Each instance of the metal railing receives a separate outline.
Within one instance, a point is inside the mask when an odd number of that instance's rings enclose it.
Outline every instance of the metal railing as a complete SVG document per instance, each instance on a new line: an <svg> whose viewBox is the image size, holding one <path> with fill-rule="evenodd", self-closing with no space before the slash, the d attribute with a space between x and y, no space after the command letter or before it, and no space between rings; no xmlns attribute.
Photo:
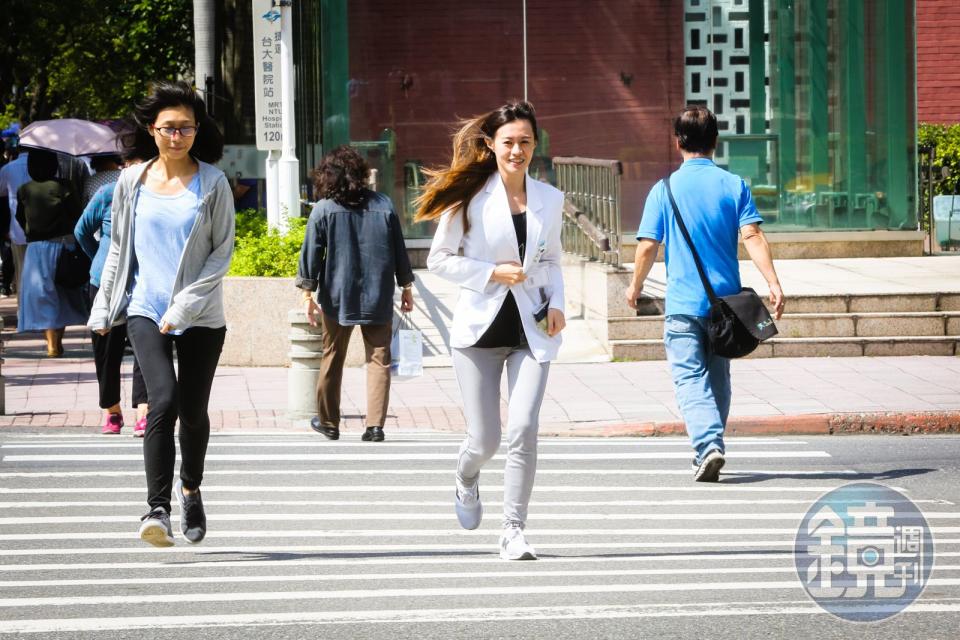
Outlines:
<svg viewBox="0 0 960 640"><path fill-rule="evenodd" d="M574 157L554 157L553 161L557 186L565 193L564 218L562 242L565 251L587 258L616 266L620 266L621 226L620 221L622 164L616 160L597 159Z"/></svg>

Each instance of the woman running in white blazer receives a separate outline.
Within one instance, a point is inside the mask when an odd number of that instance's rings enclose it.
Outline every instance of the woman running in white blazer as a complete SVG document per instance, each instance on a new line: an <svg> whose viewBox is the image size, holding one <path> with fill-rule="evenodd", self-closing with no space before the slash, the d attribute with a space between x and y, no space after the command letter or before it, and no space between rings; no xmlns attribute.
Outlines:
<svg viewBox="0 0 960 640"><path fill-rule="evenodd" d="M455 510L462 527L475 530L483 518L478 476L483 465L497 452L501 442L500 389L502 373L506 367L508 384L507 453L504 474L503 531L499 544L501 558L509 560L536 559L536 552L523 535L536 470L539 415L551 361L556 358L565 324L561 258L562 192L526 175L539 137L533 107L527 102L513 102L463 123L455 135L451 166L428 172L430 178L418 202L417 220L440 220L428 260L429 270L461 286L451 332L452 360L461 391L467 423L467 435L460 448L456 476Z"/></svg>

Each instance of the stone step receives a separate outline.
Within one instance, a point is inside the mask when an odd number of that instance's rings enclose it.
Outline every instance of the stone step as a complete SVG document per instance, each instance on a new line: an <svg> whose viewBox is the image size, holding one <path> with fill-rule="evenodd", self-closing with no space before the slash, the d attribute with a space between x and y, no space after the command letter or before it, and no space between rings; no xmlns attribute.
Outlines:
<svg viewBox="0 0 960 640"><path fill-rule="evenodd" d="M750 357L829 357L932 355L942 356L960 354L960 336L902 336L898 337L858 337L774 338L763 343ZM662 339L641 339L637 340L611 340L611 357L616 361L639 360L664 360L666 356Z"/></svg>
<svg viewBox="0 0 960 640"><path fill-rule="evenodd" d="M862 337L866 338L908 336L960 336L960 311L936 312L833 313L786 313L777 324L779 331L778 337L787 338L837 337ZM611 317L608 322L608 339L613 340L628 340L661 339L663 332L663 316Z"/></svg>
<svg viewBox="0 0 960 640"><path fill-rule="evenodd" d="M941 293L871 293L832 295L803 295L793 296L787 291L787 307L791 313L839 313L948 312L952 311L960 312L960 292ZM607 314L610 318L631 316L633 312L627 305L621 291L618 288L608 294L606 302ZM656 299L654 305L659 304L662 310L662 291L649 291Z"/></svg>

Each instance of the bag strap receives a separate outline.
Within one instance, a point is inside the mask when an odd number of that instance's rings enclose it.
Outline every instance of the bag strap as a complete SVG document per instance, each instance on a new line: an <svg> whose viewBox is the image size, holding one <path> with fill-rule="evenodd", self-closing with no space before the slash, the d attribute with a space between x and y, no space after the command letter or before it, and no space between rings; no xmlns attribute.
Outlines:
<svg viewBox="0 0 960 640"><path fill-rule="evenodd" d="M716 304L718 298L714 290L707 277L698 253L694 245L675 200L670 185L670 177L666 176L663 180L667 193L679 227L690 249L700 277L706 291L709 300L712 304Z"/></svg>
<svg viewBox="0 0 960 640"><path fill-rule="evenodd" d="M392 332L392 336L391 340L395 338L398 334L399 330L408 324L409 320L407 312L401 312L399 315L399 319L395 326L393 327Z"/></svg>

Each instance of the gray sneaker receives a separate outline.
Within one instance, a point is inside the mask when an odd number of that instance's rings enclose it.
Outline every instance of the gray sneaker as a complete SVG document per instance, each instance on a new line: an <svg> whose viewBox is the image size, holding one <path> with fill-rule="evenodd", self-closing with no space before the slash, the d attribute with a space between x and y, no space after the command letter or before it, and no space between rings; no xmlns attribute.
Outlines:
<svg viewBox="0 0 960 640"><path fill-rule="evenodd" d="M699 463L694 465L694 479L698 482L718 482L720 470L724 466L725 462L724 454L717 449L711 449L703 458Z"/></svg>
<svg viewBox="0 0 960 640"><path fill-rule="evenodd" d="M460 524L464 529L473 530L478 528L482 520L483 510L479 495L478 482L472 488L463 486L459 481L456 483L455 500L455 509L458 520Z"/></svg>
<svg viewBox="0 0 960 640"><path fill-rule="evenodd" d="M141 524L139 530L139 537L144 541L156 547L169 547L174 545L174 541L169 514L164 509L157 507L141 518Z"/></svg>
<svg viewBox="0 0 960 640"><path fill-rule="evenodd" d="M206 532L206 517L199 488L188 496L183 493L182 479L177 478L173 487L173 491L176 496L180 509L181 530L188 542L196 544L202 541Z"/></svg>

